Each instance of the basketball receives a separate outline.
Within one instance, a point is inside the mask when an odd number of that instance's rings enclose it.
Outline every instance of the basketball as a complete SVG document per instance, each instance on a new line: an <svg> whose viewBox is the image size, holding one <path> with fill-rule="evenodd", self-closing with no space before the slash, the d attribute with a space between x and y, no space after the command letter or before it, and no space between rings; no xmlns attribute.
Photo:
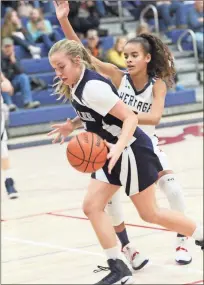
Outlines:
<svg viewBox="0 0 204 285"><path fill-rule="evenodd" d="M68 144L67 149L67 158L70 164L77 170L81 172L87 173L91 173L103 167L107 159L108 150L102 138L97 135L97 134L89 132L84 132L72 138Z"/></svg>

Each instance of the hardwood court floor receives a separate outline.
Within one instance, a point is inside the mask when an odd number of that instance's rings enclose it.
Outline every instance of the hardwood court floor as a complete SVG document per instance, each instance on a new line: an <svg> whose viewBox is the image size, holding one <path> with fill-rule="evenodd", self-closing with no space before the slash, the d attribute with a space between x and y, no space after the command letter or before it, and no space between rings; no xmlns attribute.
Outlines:
<svg viewBox="0 0 204 285"><path fill-rule="evenodd" d="M80 174L70 167L66 160L65 151L67 145L49 145L15 150L10 152L14 176L21 197L17 200L8 200L3 183L1 193L2 201L2 284L92 284L104 276L107 272L93 273L97 265L106 265L103 252L88 221L81 210L81 206L89 179L89 175ZM138 250L150 258L149 264L142 270L134 274L136 284L203 284L203 255L200 248L196 247L193 240L189 238L189 249L192 254L193 262L186 266L177 266L174 260L175 240L175 234L161 229L159 226L148 224L142 221L126 196L122 194L122 204L124 209L129 236L132 242ZM197 221L203 223L203 138L201 132L201 124L160 129L156 132L161 139L162 148L168 155L172 166L183 188L186 202L186 213ZM158 189L157 194L159 204L164 207L169 207L166 197Z"/></svg>

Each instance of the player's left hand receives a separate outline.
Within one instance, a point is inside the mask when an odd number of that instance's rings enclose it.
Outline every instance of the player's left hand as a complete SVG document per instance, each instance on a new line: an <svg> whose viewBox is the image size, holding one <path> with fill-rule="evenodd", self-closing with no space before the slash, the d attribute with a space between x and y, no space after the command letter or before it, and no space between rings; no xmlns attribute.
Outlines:
<svg viewBox="0 0 204 285"><path fill-rule="evenodd" d="M70 11L69 6L69 2L64 0L55 0L57 1L53 1L53 3L55 7L56 15L59 21L60 20L61 20L65 18L68 18L69 12Z"/></svg>
<svg viewBox="0 0 204 285"><path fill-rule="evenodd" d="M113 144L109 143L106 141L104 141L106 145L109 149L109 154L108 152L107 159L111 160L109 162L108 169L108 173L111 174L111 172L118 160L122 153L122 152L121 148L120 150L117 144Z"/></svg>

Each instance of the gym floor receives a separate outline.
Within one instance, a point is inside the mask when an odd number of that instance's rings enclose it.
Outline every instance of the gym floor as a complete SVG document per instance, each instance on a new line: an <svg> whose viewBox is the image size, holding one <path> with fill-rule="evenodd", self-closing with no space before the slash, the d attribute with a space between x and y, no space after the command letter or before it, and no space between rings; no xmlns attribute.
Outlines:
<svg viewBox="0 0 204 285"><path fill-rule="evenodd" d="M19 199L13 200L8 199L3 183L1 193L2 201L2 284L92 284L100 280L108 272L92 273L98 265L106 266L106 259L94 233L81 208L83 199L89 179L89 175L80 173L71 168L67 161L65 153L66 144L61 146L57 144L19 149L10 151L10 155L16 186L20 195ZM138 251L149 257L150 261L148 265L140 271L134 273L135 284L203 284L203 254L199 247L196 247L192 239L188 240L189 250L192 255L193 260L191 264L184 266L177 265L174 260L175 246L175 234L165 230L156 225L148 224L142 221L128 198L123 194L121 194L129 236ZM202 224L203 222L203 130L201 124L197 123L175 127L158 129L156 134L160 137L161 147L167 154L179 181L183 187L186 203L186 214ZM163 207L169 207L166 197L158 188L157 195L159 204Z"/></svg>

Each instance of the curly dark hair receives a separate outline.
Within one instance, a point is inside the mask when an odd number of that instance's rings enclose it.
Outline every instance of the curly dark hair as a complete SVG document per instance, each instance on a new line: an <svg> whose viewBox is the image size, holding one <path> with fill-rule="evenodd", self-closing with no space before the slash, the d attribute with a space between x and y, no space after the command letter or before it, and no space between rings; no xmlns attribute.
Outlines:
<svg viewBox="0 0 204 285"><path fill-rule="evenodd" d="M164 80L166 83L168 87L172 87L174 80L176 72L174 66L174 60L172 55L167 46L157 37L153 35L149 34L141 34L135 38L129 40L127 43L140 43L145 53L146 54L150 53L151 57L151 61L148 63L147 70L148 74L151 76L155 76L160 78Z"/></svg>

